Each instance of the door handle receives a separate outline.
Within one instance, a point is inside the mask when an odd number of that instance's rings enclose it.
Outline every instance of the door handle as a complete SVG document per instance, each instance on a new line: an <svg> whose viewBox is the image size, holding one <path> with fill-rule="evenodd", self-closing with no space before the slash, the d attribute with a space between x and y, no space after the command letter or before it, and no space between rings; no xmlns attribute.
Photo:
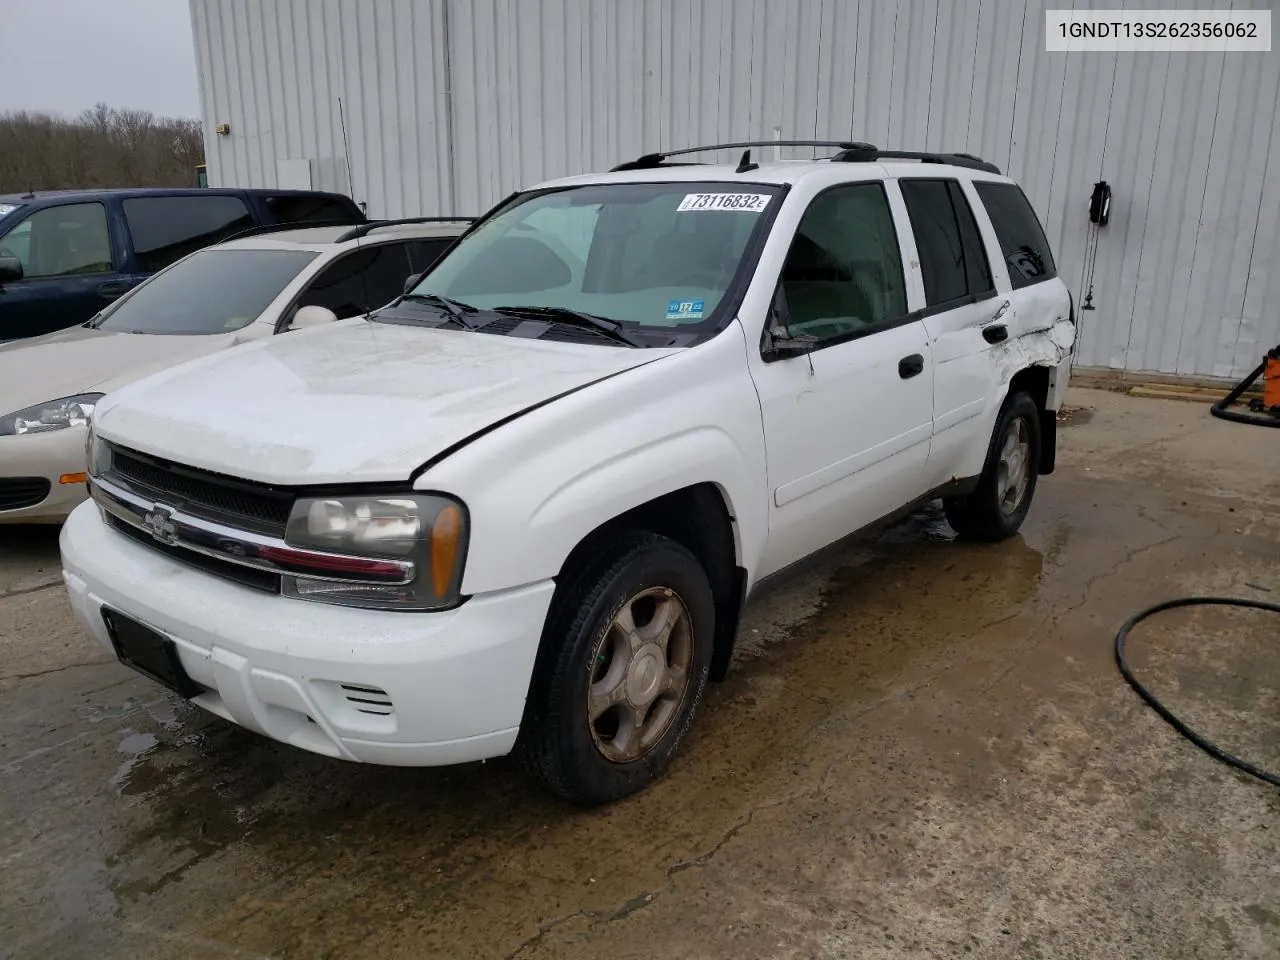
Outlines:
<svg viewBox="0 0 1280 960"><path fill-rule="evenodd" d="M924 368L924 359L922 355L918 354L914 354L903 358L899 361L898 368L899 376L903 379L908 379L921 373Z"/></svg>
<svg viewBox="0 0 1280 960"><path fill-rule="evenodd" d="M129 288L128 284L122 281L109 281L101 284L97 289L97 294L105 299L112 300L117 298L124 294Z"/></svg>
<svg viewBox="0 0 1280 960"><path fill-rule="evenodd" d="M982 330L982 335L985 341L991 344L996 344L1005 341L1008 337L1008 333L1007 326L1003 324L992 324L985 326Z"/></svg>
<svg viewBox="0 0 1280 960"><path fill-rule="evenodd" d="M987 323L994 323L1002 318L1006 314L1010 307L1010 301L1004 300L996 312Z"/></svg>

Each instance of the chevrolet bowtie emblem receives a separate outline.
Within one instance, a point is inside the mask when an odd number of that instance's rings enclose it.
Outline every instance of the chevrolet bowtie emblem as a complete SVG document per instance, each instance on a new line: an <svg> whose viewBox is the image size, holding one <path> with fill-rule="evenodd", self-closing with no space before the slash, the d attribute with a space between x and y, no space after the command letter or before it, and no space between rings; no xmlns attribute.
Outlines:
<svg viewBox="0 0 1280 960"><path fill-rule="evenodd" d="M150 512L145 515L142 521L142 526L159 542L172 545L178 543L177 527L173 519L175 509L163 504L156 504Z"/></svg>

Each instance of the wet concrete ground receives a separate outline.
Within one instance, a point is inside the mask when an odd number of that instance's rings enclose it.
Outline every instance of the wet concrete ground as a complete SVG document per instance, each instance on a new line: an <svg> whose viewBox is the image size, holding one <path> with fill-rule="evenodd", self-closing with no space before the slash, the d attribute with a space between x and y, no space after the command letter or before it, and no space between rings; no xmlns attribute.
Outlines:
<svg viewBox="0 0 1280 960"><path fill-rule="evenodd" d="M176 701L100 653L75 628L60 586L53 532L0 529L0 957L313 957L444 958L1177 957L1280 957L1280 791L1226 769L1179 738L1124 686L1111 661L1112 632L1136 608L1173 596L1203 592L1280 600L1280 435L1210 419L1204 406L1076 391L1058 473L1043 482L1023 535L997 547L953 543L939 511L926 511L874 541L843 548L753 603L731 680L713 689L673 770L643 795L586 813L543 796L504 761L444 770L377 769L344 764L273 744ZM1271 769L1280 769L1280 616L1217 610L1173 611L1134 632L1131 658L1144 679L1209 737Z"/></svg>

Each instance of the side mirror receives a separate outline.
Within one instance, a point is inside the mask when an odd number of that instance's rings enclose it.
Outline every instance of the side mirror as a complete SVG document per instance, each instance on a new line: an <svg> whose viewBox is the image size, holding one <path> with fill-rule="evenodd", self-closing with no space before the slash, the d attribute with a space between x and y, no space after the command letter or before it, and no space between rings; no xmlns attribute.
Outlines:
<svg viewBox="0 0 1280 960"><path fill-rule="evenodd" d="M289 331L324 325L338 321L338 317L333 311L325 307L316 305L306 305L297 310L288 327Z"/></svg>
<svg viewBox="0 0 1280 960"><path fill-rule="evenodd" d="M807 355L815 350L822 343L821 339L809 334L800 334L792 336L780 332L773 335L771 347L774 356L781 359Z"/></svg>
<svg viewBox="0 0 1280 960"><path fill-rule="evenodd" d="M21 262L16 256L6 255L0 255L0 283L18 281L23 279L24 274Z"/></svg>
<svg viewBox="0 0 1280 960"><path fill-rule="evenodd" d="M409 294L421 281L425 275L425 271L416 273L407 278L404 284L403 291L405 295Z"/></svg>
<svg viewBox="0 0 1280 960"><path fill-rule="evenodd" d="M789 313L783 288L781 283L776 291L770 309L769 321L764 334L764 346L769 359L785 359L806 355L814 351L822 343L821 339L809 334L790 335L787 329Z"/></svg>

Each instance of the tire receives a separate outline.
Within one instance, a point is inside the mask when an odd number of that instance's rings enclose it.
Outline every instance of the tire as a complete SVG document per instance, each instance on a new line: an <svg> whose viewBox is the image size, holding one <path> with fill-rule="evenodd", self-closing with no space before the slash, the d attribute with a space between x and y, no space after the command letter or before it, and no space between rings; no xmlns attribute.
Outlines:
<svg viewBox="0 0 1280 960"><path fill-rule="evenodd" d="M943 499L944 509L949 523L962 538L996 543L1016 534L1028 513L1038 481L1041 444L1040 411L1033 399L1025 392L1016 392L1006 398L996 422L983 470L976 490L966 496ZM1018 460L1025 458L1025 481L1016 495L1011 492L1016 485L1010 481L1010 448L1022 447Z"/></svg>
<svg viewBox="0 0 1280 960"><path fill-rule="evenodd" d="M525 770L547 790L583 807L607 803L637 792L662 774L692 723L704 692L712 656L715 621L713 594L705 572L695 556L675 541L646 531L621 531L592 545L570 564L560 582L545 625L516 751ZM658 623L661 615L667 626L665 644Z"/></svg>

